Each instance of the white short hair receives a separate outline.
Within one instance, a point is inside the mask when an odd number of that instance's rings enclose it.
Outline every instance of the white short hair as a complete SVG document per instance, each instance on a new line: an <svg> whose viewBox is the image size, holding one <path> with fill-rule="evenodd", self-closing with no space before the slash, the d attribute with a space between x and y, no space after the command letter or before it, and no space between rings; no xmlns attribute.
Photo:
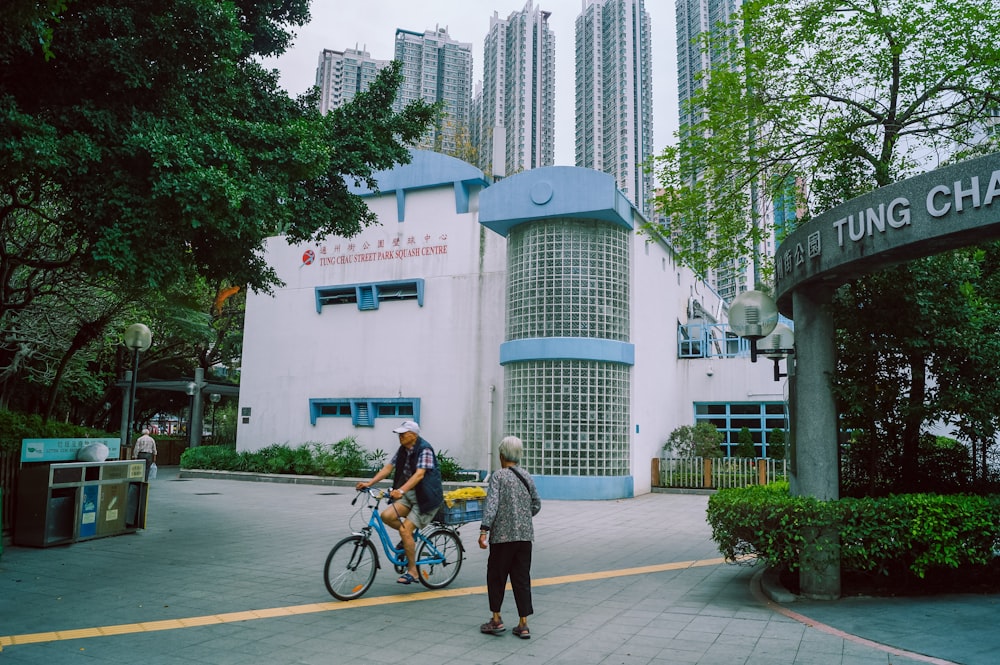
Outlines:
<svg viewBox="0 0 1000 665"><path fill-rule="evenodd" d="M499 445L499 454L505 459L510 462L519 463L523 452L523 444L521 439L515 436L508 436L503 438Z"/></svg>

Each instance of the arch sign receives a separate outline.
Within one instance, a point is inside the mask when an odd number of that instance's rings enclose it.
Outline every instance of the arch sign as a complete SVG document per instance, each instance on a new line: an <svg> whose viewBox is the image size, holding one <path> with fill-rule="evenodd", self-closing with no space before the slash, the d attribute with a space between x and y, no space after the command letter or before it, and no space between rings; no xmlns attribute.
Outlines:
<svg viewBox="0 0 1000 665"><path fill-rule="evenodd" d="M861 276L891 265L1000 237L1000 152L946 167L889 185L847 202L820 215L789 234L779 247L775 259L776 293L779 311L792 318L792 292L799 288L817 286L833 288Z"/></svg>

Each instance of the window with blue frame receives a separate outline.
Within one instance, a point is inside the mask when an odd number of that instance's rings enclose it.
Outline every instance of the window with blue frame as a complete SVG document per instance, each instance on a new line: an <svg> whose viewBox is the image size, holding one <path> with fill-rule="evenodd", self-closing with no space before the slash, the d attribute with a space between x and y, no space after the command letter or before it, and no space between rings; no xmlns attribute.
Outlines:
<svg viewBox="0 0 1000 665"><path fill-rule="evenodd" d="M321 286L315 288L316 311L321 314L324 306L347 304L354 304L362 311L378 309L381 302L401 300L415 300L422 308L424 291L424 279L411 279L354 284Z"/></svg>
<svg viewBox="0 0 1000 665"><path fill-rule="evenodd" d="M315 398L309 400L310 418L311 425L316 425L318 418L333 417L351 418L353 426L372 427L376 418L406 419L419 421L419 398L339 398L333 399Z"/></svg>
<svg viewBox="0 0 1000 665"><path fill-rule="evenodd" d="M739 432L745 427L751 432L758 457L768 457L768 440L773 430L787 431L788 427L786 404L782 402L759 402L737 403L722 402L714 403L696 403L694 403L696 424L704 421L714 424L724 437L721 445L725 456L732 456L739 443Z"/></svg>

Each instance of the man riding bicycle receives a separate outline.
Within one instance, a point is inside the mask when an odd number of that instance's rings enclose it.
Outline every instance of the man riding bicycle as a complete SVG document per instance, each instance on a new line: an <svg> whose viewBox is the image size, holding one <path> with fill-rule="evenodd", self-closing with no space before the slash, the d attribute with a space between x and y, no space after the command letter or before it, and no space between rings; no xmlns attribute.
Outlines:
<svg viewBox="0 0 1000 665"><path fill-rule="evenodd" d="M399 531L407 561L407 571L400 576L397 583L410 584L417 581L418 570L416 564L414 532L430 524L443 502L443 491L441 475L433 448L419 436L420 427L415 421L405 421L393 431L399 436L400 447L393 457L371 480L357 483L356 490L369 488L394 472L393 487L388 494L393 501L380 515L386 525Z"/></svg>

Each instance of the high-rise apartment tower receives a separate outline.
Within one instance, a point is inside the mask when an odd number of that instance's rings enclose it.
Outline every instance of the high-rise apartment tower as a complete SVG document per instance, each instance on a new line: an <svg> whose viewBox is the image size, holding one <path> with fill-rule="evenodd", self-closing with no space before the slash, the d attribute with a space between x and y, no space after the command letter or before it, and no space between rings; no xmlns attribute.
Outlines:
<svg viewBox="0 0 1000 665"><path fill-rule="evenodd" d="M419 147L454 155L459 154L459 142L469 141L470 131L473 68L472 45L451 39L447 28L438 28L421 33L400 29L396 29L394 58L403 62L404 80L393 108L398 111L410 103L419 99L429 102L443 102L444 117L438 126L429 131L420 142Z"/></svg>
<svg viewBox="0 0 1000 665"><path fill-rule="evenodd" d="M553 165L554 160L555 39L548 23L550 13L534 6L532 0L528 0L523 9L502 20L496 11L490 21L490 29L484 41L483 82L481 95L477 95L480 125L477 129L479 167L497 178L537 167Z"/></svg>
<svg viewBox="0 0 1000 665"><path fill-rule="evenodd" d="M355 49L346 49L342 51L323 49L320 54L316 72L316 85L320 91L320 112L325 113L350 101L359 92L366 90L382 68L386 67L389 61L373 59L367 51Z"/></svg>
<svg viewBox="0 0 1000 665"><path fill-rule="evenodd" d="M650 22L643 0L584 0L583 10L576 20L575 160L577 166L591 168L613 175L620 190L649 218L652 212L653 177L644 167L653 149L651 53Z"/></svg>

